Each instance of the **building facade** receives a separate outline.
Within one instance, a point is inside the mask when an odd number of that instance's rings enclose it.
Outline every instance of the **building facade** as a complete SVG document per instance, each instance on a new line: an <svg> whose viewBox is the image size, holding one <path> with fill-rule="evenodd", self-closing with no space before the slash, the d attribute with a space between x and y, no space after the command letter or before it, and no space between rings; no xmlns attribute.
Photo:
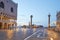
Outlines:
<svg viewBox="0 0 60 40"><path fill-rule="evenodd" d="M10 27L17 26L17 21L16 23L17 17L17 4L15 3L11 0L0 0L0 28L1 28L5 29Z"/></svg>
<svg viewBox="0 0 60 40"><path fill-rule="evenodd" d="M56 25L58 27L56 27L59 31L60 29L60 11L56 13L58 14L55 16L57 16L57 20Z"/></svg>

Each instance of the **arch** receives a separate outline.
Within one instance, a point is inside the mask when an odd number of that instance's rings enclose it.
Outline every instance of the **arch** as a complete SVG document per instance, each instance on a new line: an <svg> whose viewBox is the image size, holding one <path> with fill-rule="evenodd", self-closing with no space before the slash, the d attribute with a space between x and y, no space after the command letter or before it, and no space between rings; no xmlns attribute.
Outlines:
<svg viewBox="0 0 60 40"><path fill-rule="evenodd" d="M2 2L0 2L0 7L3 8L4 8L4 3Z"/></svg>
<svg viewBox="0 0 60 40"><path fill-rule="evenodd" d="M14 26L14 24L11 25Z"/></svg>
<svg viewBox="0 0 60 40"><path fill-rule="evenodd" d="M4 29L8 28L7 27L7 23L4 23Z"/></svg>
<svg viewBox="0 0 60 40"><path fill-rule="evenodd" d="M0 22L0 30L2 27L2 22Z"/></svg>

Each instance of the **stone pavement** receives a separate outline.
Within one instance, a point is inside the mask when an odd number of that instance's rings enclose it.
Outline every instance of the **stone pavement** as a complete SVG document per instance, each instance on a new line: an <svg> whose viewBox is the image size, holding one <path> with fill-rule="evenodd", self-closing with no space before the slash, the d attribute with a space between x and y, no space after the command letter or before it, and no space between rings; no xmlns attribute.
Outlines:
<svg viewBox="0 0 60 40"><path fill-rule="evenodd" d="M52 40L60 40L60 33L53 30L47 30L48 34L49 37L52 38L54 39Z"/></svg>
<svg viewBox="0 0 60 40"><path fill-rule="evenodd" d="M28 37L23 40L50 40L50 38L48 36L46 29L42 30L40 30Z"/></svg>
<svg viewBox="0 0 60 40"><path fill-rule="evenodd" d="M0 30L0 40L60 40L60 33L58 32L52 31L54 30L43 29L37 28L39 29L33 28L34 29L26 28L18 28L15 30L7 30L9 29L5 30Z"/></svg>

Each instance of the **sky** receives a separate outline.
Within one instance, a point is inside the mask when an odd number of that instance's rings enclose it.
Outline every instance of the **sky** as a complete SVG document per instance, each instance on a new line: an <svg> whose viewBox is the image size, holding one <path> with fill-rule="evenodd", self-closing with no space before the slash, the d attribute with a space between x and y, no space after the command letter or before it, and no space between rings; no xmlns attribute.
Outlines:
<svg viewBox="0 0 60 40"><path fill-rule="evenodd" d="M51 16L51 25L54 25L54 21L55 22L57 17L56 16L57 12L59 12L60 10L60 0L12 0L17 3L18 3L17 14L18 14L17 17L17 21L18 25L28 25L30 21L30 15L33 15L33 19L31 20L33 20L33 24L47 26L48 24L48 14L52 15Z"/></svg>

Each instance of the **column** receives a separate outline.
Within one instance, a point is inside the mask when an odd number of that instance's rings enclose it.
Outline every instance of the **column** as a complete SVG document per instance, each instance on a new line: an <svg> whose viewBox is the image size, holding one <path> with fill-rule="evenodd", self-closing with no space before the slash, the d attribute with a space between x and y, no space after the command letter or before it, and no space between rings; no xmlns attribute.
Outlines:
<svg viewBox="0 0 60 40"><path fill-rule="evenodd" d="M30 21L32 27L32 16L33 18L32 14L30 17L31 18Z"/></svg>
<svg viewBox="0 0 60 40"><path fill-rule="evenodd" d="M49 13L48 18L48 28L50 28L50 17L51 15Z"/></svg>

